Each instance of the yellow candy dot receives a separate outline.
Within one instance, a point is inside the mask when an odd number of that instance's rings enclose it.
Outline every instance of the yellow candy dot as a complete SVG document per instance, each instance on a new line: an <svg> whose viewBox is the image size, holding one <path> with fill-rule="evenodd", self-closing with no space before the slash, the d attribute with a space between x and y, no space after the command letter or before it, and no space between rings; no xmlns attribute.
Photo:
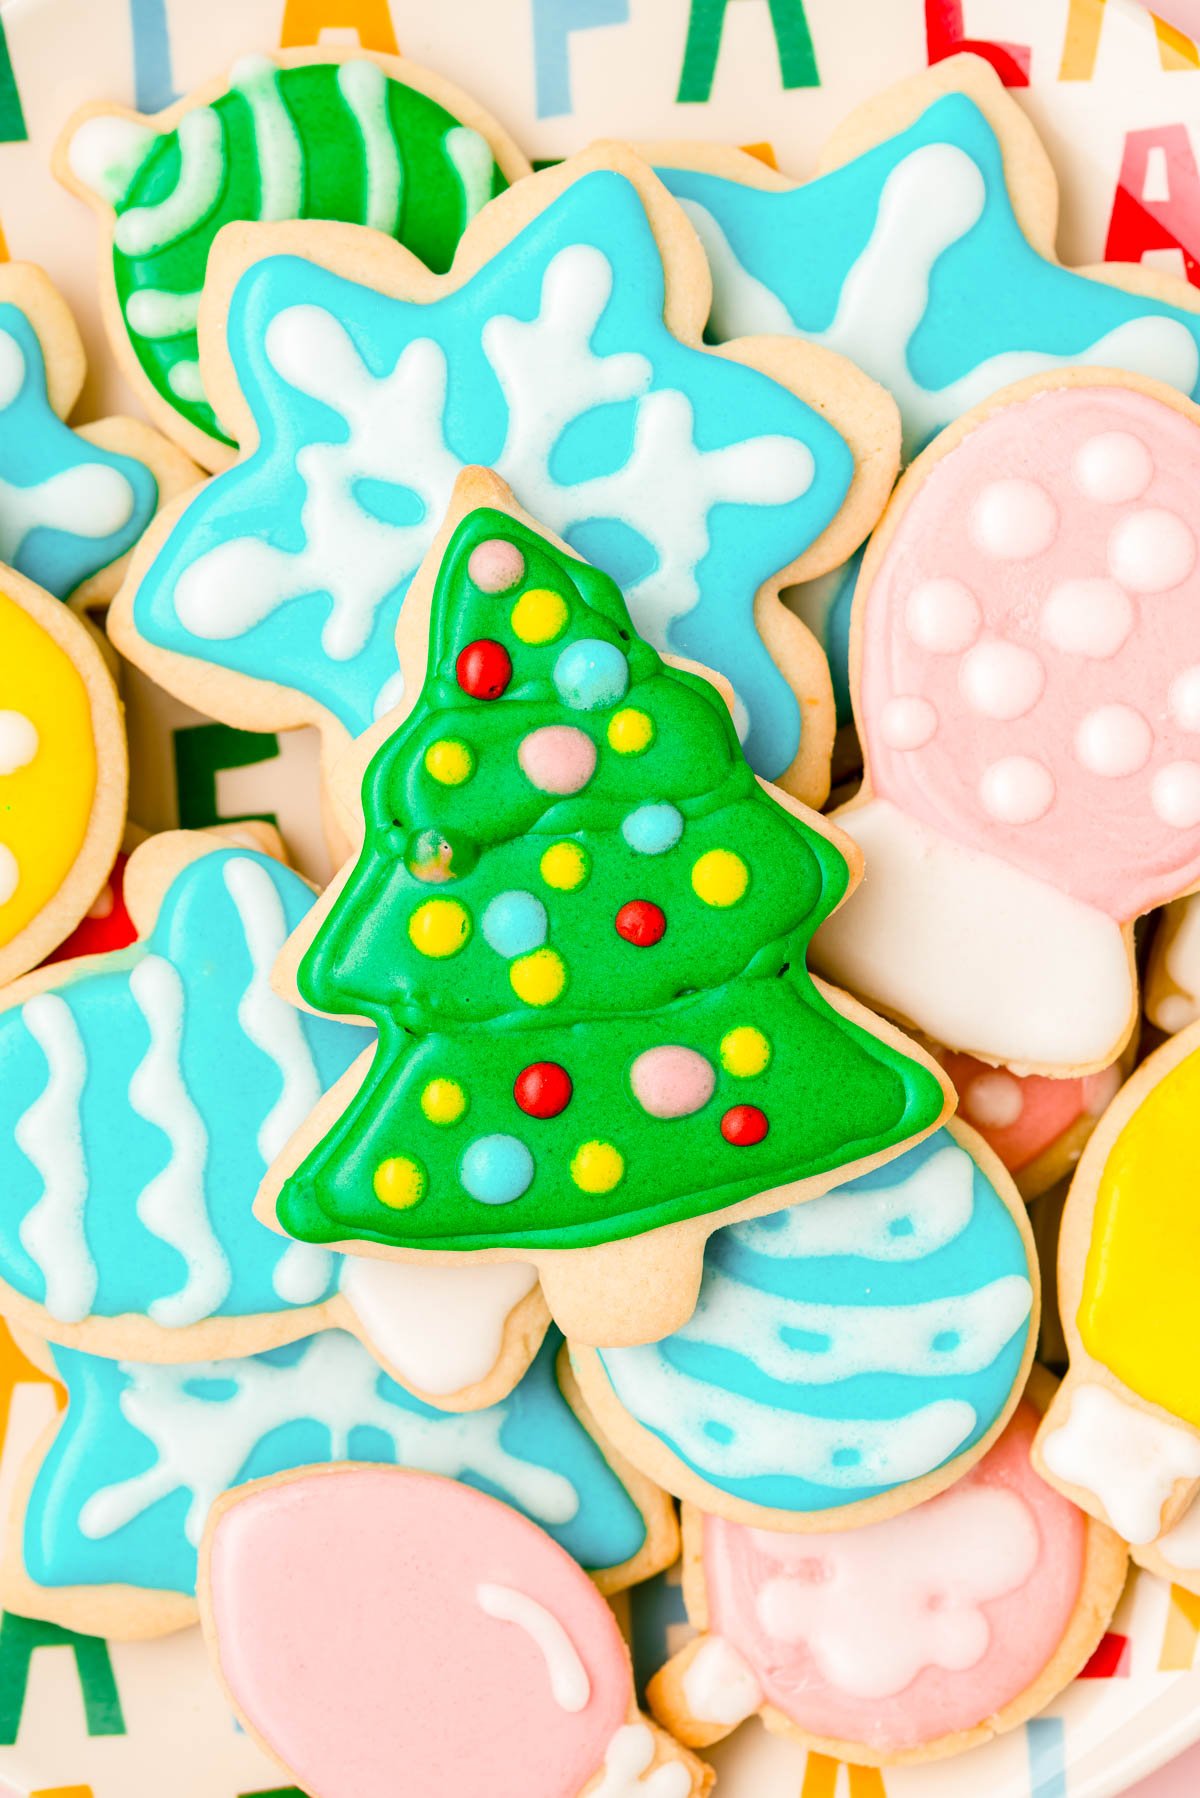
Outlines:
<svg viewBox="0 0 1200 1798"><path fill-rule="evenodd" d="M623 1157L613 1144L595 1140L580 1145L570 1164L571 1175L576 1185L586 1192L596 1194L609 1192L622 1180L625 1165Z"/></svg>
<svg viewBox="0 0 1200 1798"><path fill-rule="evenodd" d="M512 611L511 622L514 633L523 642L534 645L549 643L557 638L565 628L568 618L567 604L558 593L547 589L530 589L520 596Z"/></svg>
<svg viewBox="0 0 1200 1798"><path fill-rule="evenodd" d="M421 1095L420 1104L425 1117L434 1124L449 1125L461 1118L466 1109L467 1101L464 1089L458 1082L444 1078L438 1078L428 1082Z"/></svg>
<svg viewBox="0 0 1200 1798"><path fill-rule="evenodd" d="M425 768L432 778L441 784L452 786L462 784L470 778L475 766L475 758L470 748L463 742L452 739L443 739L432 744L426 751L424 757Z"/></svg>
<svg viewBox="0 0 1200 1798"><path fill-rule="evenodd" d="M465 945L471 933L470 917L464 907L456 901L445 899L431 899L419 905L410 916L408 930L411 941L420 953L432 958L444 958L457 954Z"/></svg>
<svg viewBox="0 0 1200 1798"><path fill-rule="evenodd" d="M405 1156L387 1158L376 1168L373 1179L373 1187L378 1200L394 1209L406 1209L416 1204L424 1197L428 1183L425 1169L417 1159Z"/></svg>
<svg viewBox="0 0 1200 1798"><path fill-rule="evenodd" d="M544 852L540 861L540 872L545 883L552 888L563 891L573 891L583 884L588 875L588 861L586 853L579 845L569 842L561 842L553 845Z"/></svg>
<svg viewBox="0 0 1200 1798"><path fill-rule="evenodd" d="M692 886L703 903L717 907L727 907L739 902L747 889L749 876L746 864L737 854L725 849L713 849L700 856L692 868Z"/></svg>
<svg viewBox="0 0 1200 1798"><path fill-rule="evenodd" d="M720 1042L720 1059L725 1070L736 1077L750 1077L763 1072L770 1059L770 1044L762 1032L752 1026L741 1026L727 1032Z"/></svg>
<svg viewBox="0 0 1200 1798"><path fill-rule="evenodd" d="M544 947L513 960L509 971L511 984L518 997L529 1006L542 1006L554 1002L562 992L566 978L565 968L560 957L553 949Z"/></svg>
<svg viewBox="0 0 1200 1798"><path fill-rule="evenodd" d="M654 736L654 725L652 719L645 713L637 709L627 707L615 713L608 725L607 735L609 743L613 749L622 754L640 754L648 748Z"/></svg>

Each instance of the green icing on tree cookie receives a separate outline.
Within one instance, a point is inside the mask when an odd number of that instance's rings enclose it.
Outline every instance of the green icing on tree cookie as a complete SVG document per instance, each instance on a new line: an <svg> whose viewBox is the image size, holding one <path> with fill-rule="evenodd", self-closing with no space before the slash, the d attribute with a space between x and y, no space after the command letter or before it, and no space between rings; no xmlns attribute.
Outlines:
<svg viewBox="0 0 1200 1798"><path fill-rule="evenodd" d="M433 592L428 676L413 712L376 754L364 777L365 845L299 969L299 992L316 1009L371 1018L380 1034L370 1074L340 1119L281 1188L277 1216L288 1233L311 1242L359 1240L418 1249L587 1247L686 1220L894 1146L933 1124L942 1111L942 1088L928 1070L838 1014L817 991L804 966L807 941L847 889L847 866L836 848L761 788L743 758L728 712L708 682L669 667L635 634L617 586L499 511L476 510L455 531Z"/></svg>
<svg viewBox="0 0 1200 1798"><path fill-rule="evenodd" d="M448 269L465 226L485 202L507 185L486 140L421 91L388 77L369 59L280 67L263 57L247 57L235 68L229 88L209 105L185 111L175 130L150 137L147 151L116 197L113 257L117 298L137 360L156 390L183 417L209 435L227 442L201 389L195 323L209 252L219 228L234 220L317 218L369 225L394 236L438 274Z"/></svg>

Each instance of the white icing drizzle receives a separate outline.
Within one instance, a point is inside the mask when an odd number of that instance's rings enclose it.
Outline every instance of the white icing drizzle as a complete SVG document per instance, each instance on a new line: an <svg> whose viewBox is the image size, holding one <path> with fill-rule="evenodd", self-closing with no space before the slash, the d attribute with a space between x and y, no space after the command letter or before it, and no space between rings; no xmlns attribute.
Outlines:
<svg viewBox="0 0 1200 1798"><path fill-rule="evenodd" d="M953 1242L970 1224L974 1209L974 1165L969 1155L955 1144L948 1144L891 1185L849 1191L843 1190L766 1217L730 1227L738 1243L757 1254L787 1259L848 1255L886 1263L920 1260Z"/></svg>
<svg viewBox="0 0 1200 1798"><path fill-rule="evenodd" d="M403 170L389 118L386 77L377 65L367 60L354 60L341 64L337 76L339 90L356 123L362 139L365 167L365 201L362 223L393 235L399 227L403 189Z"/></svg>
<svg viewBox="0 0 1200 1798"><path fill-rule="evenodd" d="M232 71L231 86L241 94L251 111L260 183L259 220L294 219L302 215L303 197L302 150L298 133L280 91L277 65L264 56L252 55L241 58Z"/></svg>
<svg viewBox="0 0 1200 1798"><path fill-rule="evenodd" d="M185 1526L188 1541L198 1545L210 1507L220 1494L235 1485L254 1446L270 1432L298 1419L310 1419L329 1431L332 1460L348 1459L350 1430L363 1426L382 1432L392 1444L399 1464L456 1478L471 1470L487 1478L538 1521L562 1525L576 1515L581 1501L566 1476L512 1456L501 1445L500 1432L507 1415L503 1404L484 1412L423 1417L380 1396L381 1370L364 1348L344 1332L330 1331L313 1338L303 1356L286 1366L255 1358L178 1365L120 1364L129 1382L119 1401L125 1420L154 1446L157 1456L147 1470L94 1493L80 1510L79 1531L93 1540L110 1536L170 1494L182 1490L192 1495ZM235 1389L225 1398L204 1397L189 1389L203 1382Z"/></svg>
<svg viewBox="0 0 1200 1798"><path fill-rule="evenodd" d="M976 225L987 199L981 170L963 149L945 142L916 148L894 167L883 184L871 236L845 278L834 319L823 331L803 330L804 337L842 353L892 392L903 416L905 455L910 456L935 432L1002 387L1036 373L1066 366L1108 366L1163 380L1183 392L1191 392L1200 368L1200 353L1189 331L1179 321L1158 315L1130 320L1071 355L1019 349L993 355L945 386L930 391L911 372L907 349L928 308L930 279L939 257ZM777 297L745 270L714 217L702 222L692 207L692 217L703 238L714 272L713 326L721 340L758 331L795 333L796 327Z"/></svg>
<svg viewBox="0 0 1200 1798"><path fill-rule="evenodd" d="M249 1040L276 1065L281 1079L280 1094L258 1130L257 1145L264 1162L270 1163L309 1115L321 1097L321 1085L298 1011L281 998L270 986L271 971L289 932L281 897L265 867L249 858L236 856L225 863L223 882L238 912L251 962L251 979L238 1005L238 1023Z"/></svg>
<svg viewBox="0 0 1200 1798"><path fill-rule="evenodd" d="M820 1304L769 1294L731 1280L709 1281L683 1334L692 1340L746 1356L771 1378L813 1386L830 1384L864 1374L885 1373L924 1378L966 1376L988 1368L1029 1315L1033 1293L1026 1277L1011 1273L966 1294L927 1300L909 1305L865 1306ZM803 1346L788 1339L805 1337Z"/></svg>
<svg viewBox="0 0 1200 1798"><path fill-rule="evenodd" d="M143 288L131 293L126 304L126 318L131 329L141 336L151 339L166 339L194 330L197 323L201 291L175 293L165 289Z"/></svg>
<svg viewBox="0 0 1200 1798"><path fill-rule="evenodd" d="M542 1605L528 1595L510 1587L482 1582L477 1588L476 1597L480 1607L488 1616L515 1625L528 1635L543 1656L553 1696L560 1708L569 1713L581 1712L589 1702L591 1688L587 1673L576 1649L563 1625Z"/></svg>
<svg viewBox="0 0 1200 1798"><path fill-rule="evenodd" d="M691 1375L664 1360L657 1344L605 1352L605 1368L618 1397L645 1428L661 1432L690 1464L722 1480L774 1475L785 1465L791 1476L852 1494L858 1488L895 1485L921 1476L950 1459L977 1424L974 1406L962 1399L939 1399L897 1419L825 1418L764 1406ZM713 1425L722 1439L714 1440Z"/></svg>
<svg viewBox="0 0 1200 1798"><path fill-rule="evenodd" d="M14 1140L44 1181L42 1194L20 1222L18 1239L44 1276L46 1310L60 1322L79 1322L88 1316L97 1291L98 1273L87 1244L84 1222L87 1170L80 1120L80 1105L87 1074L86 1048L68 1006L57 994L46 992L29 999L22 1009L22 1020L48 1063L47 1084L15 1124Z"/></svg>
<svg viewBox="0 0 1200 1798"><path fill-rule="evenodd" d="M1063 1482L1080 1488L1098 1498L1116 1530L1131 1544L1151 1543L1159 1533L1162 1510L1178 1480L1200 1478L1200 1440L1182 1425L1167 1422L1098 1384L1084 1383L1074 1389L1066 1422L1042 1433L1039 1439L1044 1465Z"/></svg>
<svg viewBox="0 0 1200 1798"><path fill-rule="evenodd" d="M230 1265L209 1218L205 1183L208 1143L206 1126L186 1086L180 1059L186 997L178 970L161 956L148 953L130 972L130 992L148 1027L150 1039L146 1053L131 1077L129 1091L130 1109L167 1135L171 1156L163 1169L144 1187L136 1203L137 1216L146 1229L181 1254L187 1269L184 1283L177 1292L151 1300L146 1309L151 1320L166 1327L184 1327L213 1314L229 1291L232 1279Z"/></svg>
<svg viewBox="0 0 1200 1798"><path fill-rule="evenodd" d="M155 253L200 224L219 198L224 175L222 128L219 117L210 106L187 111L180 120L177 130L180 159L179 177L173 191L157 203L130 209L118 217L114 229L115 246L126 256L139 257Z"/></svg>
<svg viewBox="0 0 1200 1798"><path fill-rule="evenodd" d="M288 1243L278 1260L272 1274L272 1285L277 1295L287 1303L298 1306L310 1305L319 1301L329 1289L333 1277L335 1258L332 1252L317 1245L296 1241Z"/></svg>
<svg viewBox="0 0 1200 1798"><path fill-rule="evenodd" d="M619 1727L606 1749L603 1779L588 1791L588 1798L688 1798L693 1790L693 1781L687 1766L679 1760L666 1761L651 1771L655 1753L655 1737L646 1723L639 1722Z"/></svg>
<svg viewBox="0 0 1200 1798"><path fill-rule="evenodd" d="M500 1357L508 1316L537 1283L536 1268L523 1262L452 1265L428 1265L349 1255L341 1259L340 1289L378 1353L408 1385L435 1398L453 1394L488 1377Z"/></svg>
<svg viewBox="0 0 1200 1798"><path fill-rule="evenodd" d="M494 466L532 512L560 535L583 519L618 518L646 539L655 552L653 569L627 590L640 630L663 650L671 621L692 609L700 595L695 569L709 549L709 514L720 503L786 505L808 490L816 472L807 446L776 434L708 450L695 444L693 407L685 394L672 388L648 393L652 366L638 353L595 354L590 341L612 293L613 267L595 246L574 244L554 255L545 273L538 316L530 321L495 314L484 325L480 339L509 409L508 431ZM266 331L266 356L285 381L335 410L349 425L344 443L308 443L295 458L306 491L301 516L305 547L293 553L252 535L216 545L187 566L175 588L175 611L184 628L204 642L236 638L303 594L327 592L332 601L321 635L322 651L334 661L346 661L363 651L384 597L409 578L428 547L430 520L443 516L461 463L444 438L447 360L441 345L422 337L408 343L388 375L373 377L340 320L320 306L300 303L276 314ZM595 406L637 399L632 449L623 467L606 475L561 485L549 474L553 448L569 422ZM424 515L412 524L383 523L355 503L355 487L366 478L409 488L421 502Z"/></svg>
<svg viewBox="0 0 1200 1798"><path fill-rule="evenodd" d="M735 1647L721 1636L713 1635L704 1639L686 1668L682 1682L683 1692L689 1712L696 1720L733 1727L755 1713L763 1702L763 1693L756 1674Z"/></svg>
<svg viewBox="0 0 1200 1798"><path fill-rule="evenodd" d="M446 131L444 148L462 187L464 196L464 229L491 199L494 160L491 147L480 133L469 127L455 124Z"/></svg>

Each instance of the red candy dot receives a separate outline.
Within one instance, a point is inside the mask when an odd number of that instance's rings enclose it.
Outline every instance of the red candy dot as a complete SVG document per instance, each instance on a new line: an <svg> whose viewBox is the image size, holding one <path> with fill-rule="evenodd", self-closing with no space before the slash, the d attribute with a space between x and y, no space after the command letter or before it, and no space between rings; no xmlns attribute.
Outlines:
<svg viewBox="0 0 1200 1798"><path fill-rule="evenodd" d="M739 1104L729 1109L722 1118L720 1128L724 1139L734 1147L752 1146L762 1141L768 1133L768 1119L762 1110L750 1104Z"/></svg>
<svg viewBox="0 0 1200 1798"><path fill-rule="evenodd" d="M526 1114L536 1118L551 1118L560 1114L570 1101L573 1091L572 1081L564 1068L552 1062L539 1062L527 1066L518 1076L514 1085L514 1096L519 1107Z"/></svg>
<svg viewBox="0 0 1200 1798"><path fill-rule="evenodd" d="M637 947L652 946L660 941L666 931L666 917L661 908L652 902L644 900L634 900L622 905L615 917L615 928L622 938Z"/></svg>
<svg viewBox="0 0 1200 1798"><path fill-rule="evenodd" d="M459 686L470 696L482 700L492 700L501 696L508 686L512 675L511 658L503 645L493 640L479 639L465 646L456 660L456 675Z"/></svg>

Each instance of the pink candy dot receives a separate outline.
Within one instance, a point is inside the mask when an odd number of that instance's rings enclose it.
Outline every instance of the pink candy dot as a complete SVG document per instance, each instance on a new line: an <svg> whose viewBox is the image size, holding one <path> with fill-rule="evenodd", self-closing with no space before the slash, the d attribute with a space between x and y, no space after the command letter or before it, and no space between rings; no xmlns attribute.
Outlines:
<svg viewBox="0 0 1200 1798"><path fill-rule="evenodd" d="M969 529L976 546L987 554L1002 560L1027 560L1044 552L1054 540L1058 526L1058 511L1048 492L1040 483L1020 477L991 481L981 489L970 512Z"/></svg>
<svg viewBox="0 0 1200 1798"><path fill-rule="evenodd" d="M986 812L998 821L1015 824L1034 822L1048 811L1055 798L1055 782L1048 768L1033 758L1015 755L998 759L984 770L980 784L980 798Z"/></svg>
<svg viewBox="0 0 1200 1798"><path fill-rule="evenodd" d="M1020 1083L1012 1074L1003 1069L980 1073L970 1084L962 1096L961 1105L964 1116L978 1125L994 1129L1011 1127L1020 1118L1023 1107L1023 1098Z"/></svg>
<svg viewBox="0 0 1200 1798"><path fill-rule="evenodd" d="M880 728L883 739L890 747L899 750L917 749L928 742L936 732L938 720L934 707L926 700L917 696L899 696L888 701L881 716Z"/></svg>
<svg viewBox="0 0 1200 1798"><path fill-rule="evenodd" d="M702 1108L711 1097L715 1086L715 1072L709 1062L697 1052L682 1046L669 1045L652 1048L638 1056L630 1070L631 1085L637 1101L650 1116L664 1119L690 1115Z"/></svg>
<svg viewBox="0 0 1200 1798"><path fill-rule="evenodd" d="M1163 507L1146 507L1129 513L1114 527L1108 542L1108 563L1110 574L1124 587L1137 593L1157 593L1167 591L1181 584L1191 572L1196 560L1196 543L1189 526L1175 513Z"/></svg>
<svg viewBox="0 0 1200 1798"><path fill-rule="evenodd" d="M507 592L520 581L525 571L525 561L520 549L505 539L488 539L477 545L471 554L468 563L468 576L481 591L491 594Z"/></svg>
<svg viewBox="0 0 1200 1798"><path fill-rule="evenodd" d="M577 728L566 726L546 726L533 731L523 739L518 748L518 759L521 769L534 787L543 792L559 795L573 794L586 786L595 771L597 750L590 737Z"/></svg>
<svg viewBox="0 0 1200 1798"><path fill-rule="evenodd" d="M1102 503L1115 504L1139 498L1154 477L1154 463L1148 447L1139 437L1127 431L1113 430L1098 433L1088 438L1077 451L1073 466L1075 481L1085 495Z"/></svg>

